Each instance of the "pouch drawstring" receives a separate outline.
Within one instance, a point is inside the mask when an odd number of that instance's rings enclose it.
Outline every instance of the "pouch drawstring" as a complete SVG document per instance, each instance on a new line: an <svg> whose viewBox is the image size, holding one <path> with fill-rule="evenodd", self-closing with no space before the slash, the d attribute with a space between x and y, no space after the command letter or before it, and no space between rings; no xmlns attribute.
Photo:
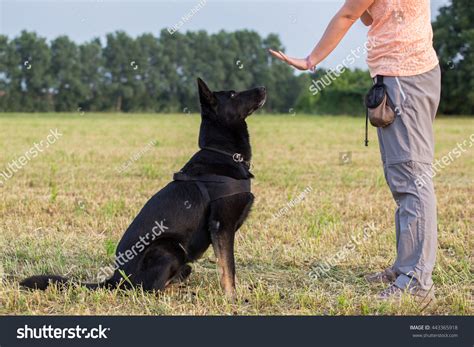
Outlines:
<svg viewBox="0 0 474 347"><path fill-rule="evenodd" d="M369 144L368 137L368 120L369 116L368 113L368 109L366 106L366 116L365 133L365 146L368 147L368 142Z"/></svg>

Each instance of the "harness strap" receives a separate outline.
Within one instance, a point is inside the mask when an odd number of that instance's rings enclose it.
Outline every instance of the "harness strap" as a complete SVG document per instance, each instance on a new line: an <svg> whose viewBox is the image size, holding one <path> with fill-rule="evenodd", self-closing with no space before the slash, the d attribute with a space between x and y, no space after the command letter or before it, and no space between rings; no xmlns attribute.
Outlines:
<svg viewBox="0 0 474 347"><path fill-rule="evenodd" d="M192 182L196 184L207 201L213 201L225 197L243 193L247 193L251 191L251 186L250 179L235 179L230 177L217 175L210 175L190 176L182 172L174 173L173 180L176 181L185 181Z"/></svg>
<svg viewBox="0 0 474 347"><path fill-rule="evenodd" d="M208 191L206 187L203 182L198 181L194 181L194 182L198 187L201 192L202 195L206 203L206 204L211 201L211 199ZM176 178L175 180L177 180Z"/></svg>

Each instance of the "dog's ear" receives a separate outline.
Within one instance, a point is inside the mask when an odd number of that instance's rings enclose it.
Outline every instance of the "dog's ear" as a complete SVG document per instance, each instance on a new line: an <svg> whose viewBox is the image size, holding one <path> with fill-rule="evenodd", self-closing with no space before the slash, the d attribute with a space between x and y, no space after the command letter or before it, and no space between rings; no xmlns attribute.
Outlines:
<svg viewBox="0 0 474 347"><path fill-rule="evenodd" d="M215 107L217 103L217 101L213 93L206 84L201 78L198 78L197 81L198 85L199 97L201 106L203 113L207 113L211 112L213 115L215 112Z"/></svg>

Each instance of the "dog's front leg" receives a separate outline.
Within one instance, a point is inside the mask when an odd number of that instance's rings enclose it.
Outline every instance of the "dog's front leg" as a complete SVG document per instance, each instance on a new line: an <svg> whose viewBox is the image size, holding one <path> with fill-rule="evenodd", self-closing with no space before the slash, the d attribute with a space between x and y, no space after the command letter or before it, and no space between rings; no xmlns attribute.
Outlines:
<svg viewBox="0 0 474 347"><path fill-rule="evenodd" d="M211 203L209 222L209 228L211 240L218 263L220 274L220 282L227 296L233 299L236 297L235 282L234 240L236 231L238 230L248 215L254 199L251 193L240 194L224 199L219 200Z"/></svg>
<svg viewBox="0 0 474 347"><path fill-rule="evenodd" d="M235 272L234 249L234 244L235 230L233 230L233 226L227 225L215 219L210 219L210 231L213 248L217 259L220 276L220 282L227 296L233 300L236 298L235 282Z"/></svg>

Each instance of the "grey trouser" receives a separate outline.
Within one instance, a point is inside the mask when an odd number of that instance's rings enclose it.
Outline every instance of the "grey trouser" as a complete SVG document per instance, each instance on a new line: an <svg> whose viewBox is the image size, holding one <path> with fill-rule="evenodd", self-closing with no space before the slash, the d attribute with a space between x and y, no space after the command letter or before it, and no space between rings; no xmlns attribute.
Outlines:
<svg viewBox="0 0 474 347"><path fill-rule="evenodd" d="M440 68L438 66L432 70L421 75L406 77L385 77L384 82L387 87L388 94L397 114L393 123L385 128L378 128L378 136L385 177L397 206L395 217L397 256L392 269L399 275L394 285L402 288L407 288L417 281L423 289L429 289L432 285L432 273L435 263L437 247L437 222L436 199L433 183L430 177L424 173L430 172L434 154L433 122L439 105L441 86ZM422 175L428 179L417 180Z"/></svg>

